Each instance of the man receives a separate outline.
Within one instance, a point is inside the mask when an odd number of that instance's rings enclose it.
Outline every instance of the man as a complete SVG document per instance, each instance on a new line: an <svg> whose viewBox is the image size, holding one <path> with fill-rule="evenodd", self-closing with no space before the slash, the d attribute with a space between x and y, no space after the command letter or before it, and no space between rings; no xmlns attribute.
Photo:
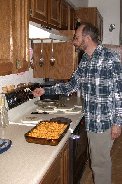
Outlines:
<svg viewBox="0 0 122 184"><path fill-rule="evenodd" d="M81 49L85 52L82 57L81 61L78 67L71 77L70 81L66 83L62 83L58 84L53 87L49 88L38 88L33 91L34 96L40 96L45 93L46 94L54 93L59 94L69 94L76 91L80 88L82 89L82 93L84 100L84 111L85 115L86 127L88 138L90 154L92 171L93 171L94 180L95 184L111 184L111 160L110 153L113 142L121 133L122 117L122 66L120 62L120 59L117 53L110 50L106 48L99 44L98 37L99 36L97 28L92 25L88 23L82 23L77 29L73 39L73 43L76 49Z"/></svg>

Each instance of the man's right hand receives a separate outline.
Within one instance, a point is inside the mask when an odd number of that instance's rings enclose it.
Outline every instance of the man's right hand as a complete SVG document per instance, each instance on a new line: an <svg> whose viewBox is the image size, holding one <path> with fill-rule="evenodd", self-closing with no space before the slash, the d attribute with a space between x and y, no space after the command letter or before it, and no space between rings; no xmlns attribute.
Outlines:
<svg viewBox="0 0 122 184"><path fill-rule="evenodd" d="M45 92L43 88L37 88L31 93L35 96L33 97L38 97L43 95Z"/></svg>

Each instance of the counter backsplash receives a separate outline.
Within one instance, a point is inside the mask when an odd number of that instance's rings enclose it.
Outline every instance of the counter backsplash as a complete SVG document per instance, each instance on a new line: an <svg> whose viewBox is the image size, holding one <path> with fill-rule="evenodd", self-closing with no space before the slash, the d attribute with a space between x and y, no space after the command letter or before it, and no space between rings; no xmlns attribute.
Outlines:
<svg viewBox="0 0 122 184"><path fill-rule="evenodd" d="M43 81L43 79L37 78L33 78L33 70L31 69L28 70L30 71L23 72L21 73L8 75L4 76L0 76L0 94L2 91L2 87L8 85L15 85L15 86L20 83L23 83L36 82L42 83Z"/></svg>

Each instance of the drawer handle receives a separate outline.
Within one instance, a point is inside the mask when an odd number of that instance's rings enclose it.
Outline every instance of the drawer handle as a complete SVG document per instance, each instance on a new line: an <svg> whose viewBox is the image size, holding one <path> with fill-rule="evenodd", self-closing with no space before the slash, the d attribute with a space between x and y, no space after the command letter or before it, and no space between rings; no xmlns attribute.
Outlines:
<svg viewBox="0 0 122 184"><path fill-rule="evenodd" d="M74 140L80 139L80 135L75 135L73 134L69 137Z"/></svg>

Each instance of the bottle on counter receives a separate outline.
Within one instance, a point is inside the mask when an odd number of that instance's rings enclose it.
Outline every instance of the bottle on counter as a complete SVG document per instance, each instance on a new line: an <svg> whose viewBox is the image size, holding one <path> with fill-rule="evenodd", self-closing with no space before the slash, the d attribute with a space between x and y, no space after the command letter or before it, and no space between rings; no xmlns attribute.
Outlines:
<svg viewBox="0 0 122 184"><path fill-rule="evenodd" d="M5 95L4 94L0 94L0 127L5 127L9 125L8 114L8 110L5 105Z"/></svg>

